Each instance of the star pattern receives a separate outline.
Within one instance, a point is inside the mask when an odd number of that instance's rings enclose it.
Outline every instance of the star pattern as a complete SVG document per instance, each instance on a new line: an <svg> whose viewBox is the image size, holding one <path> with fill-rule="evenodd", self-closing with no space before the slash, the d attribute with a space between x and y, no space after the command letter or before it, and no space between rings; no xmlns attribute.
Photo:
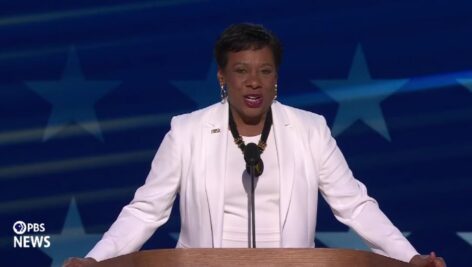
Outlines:
<svg viewBox="0 0 472 267"><path fill-rule="evenodd" d="M326 116L331 129L352 168L389 213L390 217L412 232L412 245L422 253L435 251L452 266L468 266L472 261L472 225L467 204L472 201L470 171L472 156L472 66L472 42L469 19L472 1L422 3L413 1L386 2L374 5L338 6L312 1L294 4L272 1L269 9L264 1L238 1L217 5L211 1L190 0L152 1L116 1L89 3L51 2L46 9L32 5L9 5L0 19L3 40L0 52L0 179L3 189L0 204L0 221L5 225L1 241L2 266L58 266L65 257L86 255L95 242L60 241L62 236L80 232L85 239L101 233L89 216L105 219L98 206L110 208L110 213L132 197L132 193L146 177L152 159L174 116L219 102L220 89L216 76L217 68L210 53L218 36L230 21L247 20L257 13L257 22L269 27L283 41L286 52L280 71L279 99L282 103ZM320 200L318 209L316 242L323 246L367 248L363 240L333 219L332 211ZM46 231L30 235L54 235L49 248L14 248L12 224L18 220L33 223L46 222ZM179 237L180 218L176 202L172 216L142 248L148 249L174 247ZM71 193L95 206L95 210L76 209ZM191 139L183 142L186 149L193 144ZM69 213L76 213L76 219L67 219ZM57 219L54 225L43 218ZM62 209L56 209L58 201L63 203ZM74 42L75 48L62 45ZM126 101L125 106L112 105Z"/></svg>
<svg viewBox="0 0 472 267"><path fill-rule="evenodd" d="M472 246L472 232L457 232L457 235L465 241L470 245Z"/></svg>
<svg viewBox="0 0 472 267"><path fill-rule="evenodd" d="M365 243L353 230L349 229L348 231L321 231L316 233L316 239L317 239L327 246L333 248L342 248L351 249L371 251ZM402 234L407 237L411 232L403 232Z"/></svg>
<svg viewBox="0 0 472 267"><path fill-rule="evenodd" d="M42 248L40 249L52 259L51 267L62 266L62 264L67 258L75 256L76 257L84 257L101 238L101 234L89 234L85 233L78 209L75 200L73 199L70 204L61 234L51 235L50 241L52 245L48 248Z"/></svg>
<svg viewBox="0 0 472 267"><path fill-rule="evenodd" d="M359 44L357 48L347 80L312 80L311 82L321 89L325 93L339 103L339 108L336 115L332 129L334 136L338 135L344 131L358 120L363 122L379 133L386 139L390 141L391 139L383 114L381 107L381 102L391 95L407 83L409 79L372 80L365 58L362 48Z"/></svg>
<svg viewBox="0 0 472 267"><path fill-rule="evenodd" d="M465 87L472 93L472 79L458 79L457 81Z"/></svg>
<svg viewBox="0 0 472 267"><path fill-rule="evenodd" d="M103 142L103 137L95 111L95 106L96 102L114 88L122 82L109 80L105 81L89 81L84 78L80 65L76 50L72 47L69 51L68 58L63 74L62 79L57 81L31 81L25 82L29 87L52 105L52 109L45 132L43 136L43 141L47 141L56 135L70 123L76 123L88 132L92 134Z"/></svg>
<svg viewBox="0 0 472 267"><path fill-rule="evenodd" d="M170 81L176 87L183 93L193 100L196 104L198 108L202 108L218 102L219 87L216 74L217 74L217 64L213 61L209 69L205 80L176 81Z"/></svg>

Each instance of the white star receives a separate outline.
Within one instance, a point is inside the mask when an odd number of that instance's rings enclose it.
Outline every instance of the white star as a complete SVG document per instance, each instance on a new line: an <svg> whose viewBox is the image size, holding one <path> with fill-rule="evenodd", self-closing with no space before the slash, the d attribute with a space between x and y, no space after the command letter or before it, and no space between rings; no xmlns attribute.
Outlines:
<svg viewBox="0 0 472 267"><path fill-rule="evenodd" d="M362 121L383 136L387 140L391 140L380 105L382 101L388 97L408 82L408 79L380 80L373 80L370 75L369 70L361 47L359 44L347 80L313 80L311 82L319 87L324 92L339 103L339 108L332 129L334 135L337 135L344 131L358 120Z"/></svg>
<svg viewBox="0 0 472 267"><path fill-rule="evenodd" d="M219 93L219 85L217 79L217 65L214 61L207 72L207 76L205 80L178 81L170 81L176 87L183 93L193 100L197 104L197 108L202 108L208 106L217 102Z"/></svg>
<svg viewBox="0 0 472 267"><path fill-rule="evenodd" d="M369 247L365 244L363 240L353 231L350 229L347 231L334 231L332 232L328 231L316 232L316 239L317 239L327 246L333 248L343 248L370 251ZM407 237L410 233L410 232L403 232L402 234Z"/></svg>
<svg viewBox="0 0 472 267"><path fill-rule="evenodd" d="M457 232L457 235L460 237L470 245L472 246L472 232Z"/></svg>
<svg viewBox="0 0 472 267"><path fill-rule="evenodd" d="M472 93L472 79L458 79L456 80L464 86L464 87L468 88L471 93Z"/></svg>
<svg viewBox="0 0 472 267"><path fill-rule="evenodd" d="M70 204L69 208L61 234L55 235L51 235L50 240L51 244L49 248L42 248L40 249L52 259L51 267L62 266L62 264L67 258L75 256L76 257L84 257L88 251L92 249L95 243L99 241L102 235L100 234L85 234L75 200L73 199Z"/></svg>
<svg viewBox="0 0 472 267"><path fill-rule="evenodd" d="M112 89L118 86L122 82L118 81L86 81L83 75L75 49L72 47L69 52L68 59L64 70L62 79L57 81L34 81L26 82L30 88L46 100L52 104L52 109L48 124L43 136L43 141L48 140L69 124L74 122L78 124L96 137L103 141L102 135L96 115L94 106L96 102Z"/></svg>

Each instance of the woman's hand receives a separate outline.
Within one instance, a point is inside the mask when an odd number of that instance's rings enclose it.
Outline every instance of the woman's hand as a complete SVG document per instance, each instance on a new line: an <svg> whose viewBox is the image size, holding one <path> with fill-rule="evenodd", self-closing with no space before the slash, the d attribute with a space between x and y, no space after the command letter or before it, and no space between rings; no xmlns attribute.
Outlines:
<svg viewBox="0 0 472 267"><path fill-rule="evenodd" d="M416 266L423 267L446 267L446 264L443 258L439 257L436 256L435 252L431 252L430 255L415 255L410 261L410 263Z"/></svg>
<svg viewBox="0 0 472 267"><path fill-rule="evenodd" d="M72 257L74 258L69 258L63 263L63 267L85 267L97 262L95 259L91 258L78 258Z"/></svg>

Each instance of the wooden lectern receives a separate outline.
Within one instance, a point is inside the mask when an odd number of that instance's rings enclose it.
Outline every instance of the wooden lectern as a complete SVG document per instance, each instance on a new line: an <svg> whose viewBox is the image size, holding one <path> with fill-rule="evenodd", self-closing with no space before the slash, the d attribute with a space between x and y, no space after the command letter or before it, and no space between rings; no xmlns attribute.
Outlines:
<svg viewBox="0 0 472 267"><path fill-rule="evenodd" d="M189 249L180 248L178 249L169 249L151 250L132 253L103 261L92 266L95 267L167 267L186 266L190 267L199 266L206 266L210 267L217 266L227 267L232 266L240 267L277 266L305 266L328 267L411 267L413 265L366 251L362 251L339 249L285 249L280 248L276 249L220 249L209 248Z"/></svg>

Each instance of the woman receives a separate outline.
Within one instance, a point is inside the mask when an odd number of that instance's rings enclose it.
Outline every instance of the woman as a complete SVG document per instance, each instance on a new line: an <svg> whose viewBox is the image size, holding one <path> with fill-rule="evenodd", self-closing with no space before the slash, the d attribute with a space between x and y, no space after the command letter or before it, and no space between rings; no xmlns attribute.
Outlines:
<svg viewBox="0 0 472 267"><path fill-rule="evenodd" d="M165 137L152 163L152 168L143 186L138 189L132 202L124 208L116 221L102 239L89 253L86 259L70 258L64 266L84 266L96 260L102 260L139 250L145 241L168 219L176 194L180 197L181 233L176 247L248 247L247 198L248 177L242 153L249 142L257 143L265 170L258 174L256 192L256 233L257 247L314 247L318 189L331 207L337 219L352 228L369 244L373 251L385 255L420 266L445 266L444 261L433 254L421 257L411 245L380 210L375 200L368 196L365 186L354 178L326 125L324 118L316 114L286 106L276 101L278 70L281 60L282 48L276 37L260 25L246 24L236 24L226 29L217 41L215 49L222 101L207 108L172 118L170 130ZM257 169L263 170L260 161Z"/></svg>

